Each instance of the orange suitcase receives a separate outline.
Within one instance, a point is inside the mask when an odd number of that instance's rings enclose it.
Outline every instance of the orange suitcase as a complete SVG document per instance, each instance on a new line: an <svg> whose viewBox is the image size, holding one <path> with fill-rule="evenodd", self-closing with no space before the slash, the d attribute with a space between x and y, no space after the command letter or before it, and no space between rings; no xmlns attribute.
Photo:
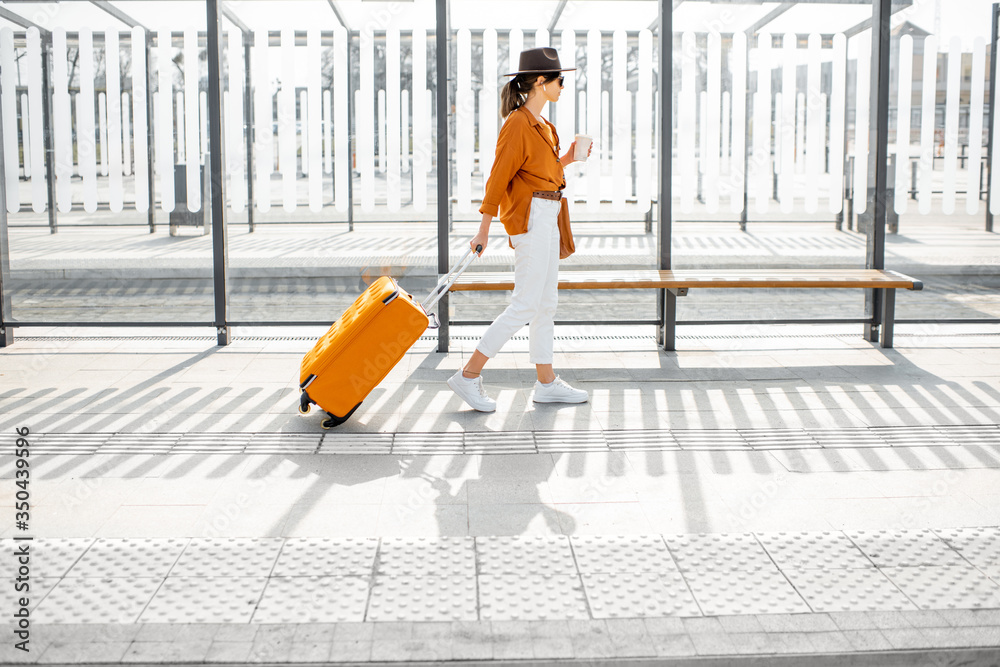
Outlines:
<svg viewBox="0 0 1000 667"><path fill-rule="evenodd" d="M391 277L383 276L374 281L326 332L302 361L300 371L300 413L307 414L313 403L328 412L328 418L322 422L324 430L344 423L361 404L364 398L375 388L429 326L431 318L427 313L476 257L470 248L461 262L440 280L429 297L420 304Z"/></svg>

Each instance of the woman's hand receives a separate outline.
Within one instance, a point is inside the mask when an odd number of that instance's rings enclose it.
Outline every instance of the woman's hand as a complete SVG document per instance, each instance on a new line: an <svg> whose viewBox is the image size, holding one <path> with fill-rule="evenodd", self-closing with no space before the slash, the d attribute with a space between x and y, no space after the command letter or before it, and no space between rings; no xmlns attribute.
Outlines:
<svg viewBox="0 0 1000 667"><path fill-rule="evenodd" d="M560 160L564 167L576 161L575 157L576 151L576 141L574 140L571 144L567 152ZM593 149L593 143L592 141L588 149L588 159L591 154Z"/></svg>
<svg viewBox="0 0 1000 667"><path fill-rule="evenodd" d="M478 253L480 257L488 245L488 232L481 231L475 235L470 242L470 247L474 252L478 246L482 245L482 250Z"/></svg>

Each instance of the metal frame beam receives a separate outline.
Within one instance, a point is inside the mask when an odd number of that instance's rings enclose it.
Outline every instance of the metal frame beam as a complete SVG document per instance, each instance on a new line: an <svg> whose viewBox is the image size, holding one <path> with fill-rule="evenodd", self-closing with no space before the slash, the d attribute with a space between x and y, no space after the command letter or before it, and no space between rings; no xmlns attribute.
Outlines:
<svg viewBox="0 0 1000 667"><path fill-rule="evenodd" d="M659 269L671 269L672 215L672 191L673 115L673 0L659 0L659 13L658 90L660 100L659 129L657 153L659 164L659 178L657 198L659 225ZM661 323L657 336L658 342L665 351L676 350L677 295L667 290L660 290L658 298L659 319Z"/></svg>
<svg viewBox="0 0 1000 667"><path fill-rule="evenodd" d="M222 0L206 0L208 44L208 100L211 191L211 214L213 257L214 295L214 320L218 345L228 345L232 339L229 321L228 274L228 249L226 219L225 176L225 145L223 141L222 50L222 14L220 7Z"/></svg>
<svg viewBox="0 0 1000 667"><path fill-rule="evenodd" d="M796 6L797 3L787 2L778 6L755 22L744 31L748 37L758 32L763 27Z"/></svg>
<svg viewBox="0 0 1000 667"><path fill-rule="evenodd" d="M344 28L349 32L352 31L342 14L339 8L334 0L327 0L328 4L335 15L337 19Z"/></svg>
<svg viewBox="0 0 1000 667"><path fill-rule="evenodd" d="M92 4L110 15L130 28L140 27L148 31L146 27L138 21L127 14L107 0L90 0Z"/></svg>
<svg viewBox="0 0 1000 667"><path fill-rule="evenodd" d="M554 31L564 9L567 4L568 0L560 0L551 20L548 27L548 31L551 35Z"/></svg>
<svg viewBox="0 0 1000 667"><path fill-rule="evenodd" d="M242 44L244 51L244 95L243 100L246 141L247 215L248 229L250 233L254 233L254 165L253 142L254 133L252 91L251 60L251 47L253 43L253 34L250 28L223 1L221 8L223 16L235 26L242 33ZM234 49L234 44L229 46ZM230 100L235 104L235 100Z"/></svg>
<svg viewBox="0 0 1000 667"><path fill-rule="evenodd" d="M49 30L0 5L0 18L4 19L26 29L34 27L38 29L43 37L49 38L50 34Z"/></svg>
<svg viewBox="0 0 1000 667"><path fill-rule="evenodd" d="M449 269L449 236L451 228L451 203L450 199L451 173L451 163L449 135L451 118L449 96L451 84L449 73L449 55L450 15L449 0L436 0L436 74L437 88L436 93L437 133L436 150L438 189L437 198L438 274L446 274ZM438 352L447 352L449 345L449 297L446 293L438 303L440 327L438 331Z"/></svg>
<svg viewBox="0 0 1000 667"><path fill-rule="evenodd" d="M9 254L9 245L7 221L5 166L2 153L0 151L0 348L9 347L14 341L12 322L12 308ZM3 141L3 134L2 123L0 123L0 146Z"/></svg>
<svg viewBox="0 0 1000 667"><path fill-rule="evenodd" d="M998 53L997 46L997 41L1000 28L1000 3L993 3L992 8L992 32L989 83L990 81L989 96L987 166L987 186L985 231L992 232L993 228L994 217L990 209L993 195L992 188L992 172L995 136L994 131L995 116L996 112L995 102L998 98L996 92L996 61Z"/></svg>

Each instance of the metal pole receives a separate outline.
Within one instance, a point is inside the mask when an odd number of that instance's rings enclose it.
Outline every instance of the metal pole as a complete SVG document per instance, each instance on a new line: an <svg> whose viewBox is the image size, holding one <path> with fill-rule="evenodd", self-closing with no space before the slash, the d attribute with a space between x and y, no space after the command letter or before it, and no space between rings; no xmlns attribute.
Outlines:
<svg viewBox="0 0 1000 667"><path fill-rule="evenodd" d="M155 133L152 114L153 102L153 82L151 65L152 43L151 33L148 29L145 33L146 93L146 118L147 134L146 138L147 144L147 181L148 203L148 220L149 230L151 234L156 232L155 217L155 176L154 172L155 158Z"/></svg>
<svg viewBox="0 0 1000 667"><path fill-rule="evenodd" d="M0 348L7 347L14 343L13 328L9 325L13 320L11 302L11 285L9 269L9 248L7 226L7 216L5 168L2 152L0 150ZM3 142L3 134L2 123L0 123L0 146Z"/></svg>
<svg viewBox="0 0 1000 667"><path fill-rule="evenodd" d="M207 24L209 135L211 178L211 211L214 287L214 324L216 328L218 345L229 345L231 338L229 322L228 278L228 259L225 191L222 90L222 40L220 0L207 0Z"/></svg>
<svg viewBox="0 0 1000 667"><path fill-rule="evenodd" d="M673 29L672 18L673 0L659 0L660 27L659 31L660 45L658 57L658 90L660 97L660 127L658 153L659 159L658 210L659 220L659 269L668 271L671 267L672 215L672 191L671 184L672 174L673 106ZM676 293L663 289L660 316L662 324L662 346L665 351L674 351L676 347Z"/></svg>
<svg viewBox="0 0 1000 667"><path fill-rule="evenodd" d="M52 43L51 32L42 40L42 77L43 99L42 109L43 117L43 130L48 214L50 233L54 235L57 231L57 215L56 204L54 134L53 129L52 96L50 89L50 72L49 59L52 55Z"/></svg>
<svg viewBox="0 0 1000 667"><path fill-rule="evenodd" d="M744 138L743 173L743 205L740 217L740 227L741 231L745 232L747 227L748 217L748 185L749 181L748 177L749 161L749 142ZM750 101L749 68L750 39L756 36L756 32L753 35L747 34L746 47L746 57L745 61L747 65L745 99L744 121L745 127L749 127L750 117ZM758 77L762 75L758 70Z"/></svg>
<svg viewBox="0 0 1000 667"><path fill-rule="evenodd" d="M348 29L347 34L348 39L347 48L347 105L348 115L347 122L349 130L347 139L348 145L346 158L349 162L347 190L348 202L348 231L354 231L354 222L353 213L354 209L353 192L354 150L354 109L355 99L353 83L353 74L351 58L353 39L353 33Z"/></svg>
<svg viewBox="0 0 1000 667"><path fill-rule="evenodd" d="M891 0L873 0L872 43L871 117L869 139L869 181L868 186L869 206L872 211L872 220L866 231L867 240L866 269L884 269L887 201L887 152L889 97L890 34ZM865 289L865 317L872 319L865 325L864 338L871 342L877 341L881 323L884 290Z"/></svg>
<svg viewBox="0 0 1000 667"><path fill-rule="evenodd" d="M243 40L245 63L244 110L246 121L246 149L247 181L247 207L249 232L254 233L254 154L253 150L254 132L251 68L251 33L243 33Z"/></svg>
<svg viewBox="0 0 1000 667"><path fill-rule="evenodd" d="M988 119L988 132L986 198L986 223L985 228L987 232L993 232L993 215L991 211L992 190L991 186L994 143L995 102L997 98L996 91L996 70L998 27L998 18L1000 18L1000 3L994 3L991 22L992 28L990 71L990 99Z"/></svg>
<svg viewBox="0 0 1000 667"><path fill-rule="evenodd" d="M438 274L445 274L449 269L450 193L450 172L451 164L449 148L449 132L450 112L449 95L451 83L448 70L449 60L448 46L450 29L448 0L436 0L436 46L437 148L436 152L438 188L437 197ZM438 308L440 324L438 335L438 352L449 352L449 298L447 294L439 301Z"/></svg>

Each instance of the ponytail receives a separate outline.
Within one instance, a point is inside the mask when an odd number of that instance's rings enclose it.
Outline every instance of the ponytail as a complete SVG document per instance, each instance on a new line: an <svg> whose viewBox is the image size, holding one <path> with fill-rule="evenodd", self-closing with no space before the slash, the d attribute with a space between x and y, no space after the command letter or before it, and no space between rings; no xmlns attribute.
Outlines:
<svg viewBox="0 0 1000 667"><path fill-rule="evenodd" d="M518 74L509 80L503 87L501 91L501 117L505 118L516 109L523 105L529 92L530 92L538 75L524 74Z"/></svg>

